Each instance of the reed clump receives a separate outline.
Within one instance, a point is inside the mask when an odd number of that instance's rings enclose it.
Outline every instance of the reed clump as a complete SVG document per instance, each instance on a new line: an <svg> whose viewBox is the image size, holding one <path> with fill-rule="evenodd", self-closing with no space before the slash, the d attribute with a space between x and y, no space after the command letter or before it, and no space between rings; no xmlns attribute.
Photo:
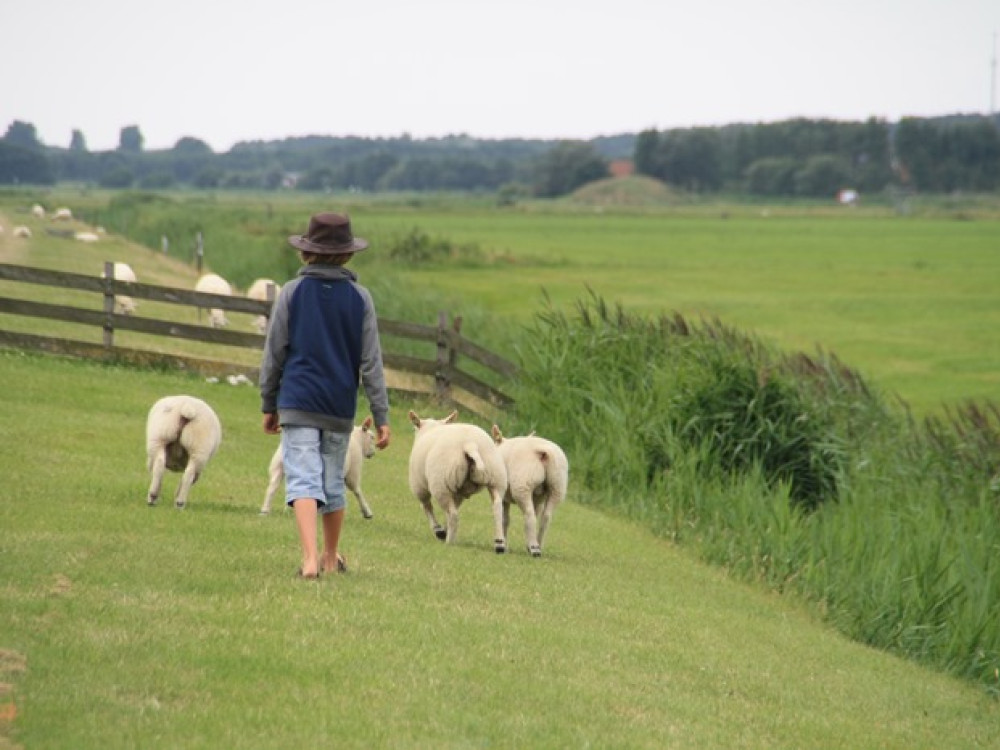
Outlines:
<svg viewBox="0 0 1000 750"><path fill-rule="evenodd" d="M853 638L979 682L1000 697L1000 414L994 404L972 405L917 422L900 402L882 393L830 352L785 353L716 320L690 321L678 314L640 317L591 293L570 315L546 306L517 345L522 369L511 431L538 430L563 445L570 458L574 498L634 519L742 577L811 600L823 616Z"/></svg>

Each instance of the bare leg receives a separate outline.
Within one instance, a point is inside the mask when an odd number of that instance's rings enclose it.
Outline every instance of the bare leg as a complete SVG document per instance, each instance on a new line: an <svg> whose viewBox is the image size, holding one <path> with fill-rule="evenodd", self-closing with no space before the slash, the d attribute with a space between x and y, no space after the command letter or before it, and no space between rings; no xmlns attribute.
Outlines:
<svg viewBox="0 0 1000 750"><path fill-rule="evenodd" d="M294 512L302 550L302 564L299 572L304 578L316 578L319 574L319 563L317 549L317 510L318 504L315 499L301 498L295 500L293 504Z"/></svg>
<svg viewBox="0 0 1000 750"><path fill-rule="evenodd" d="M324 573L338 570L338 560L340 556L338 550L342 527L345 515L345 508L322 515L322 525L324 545L321 568Z"/></svg>

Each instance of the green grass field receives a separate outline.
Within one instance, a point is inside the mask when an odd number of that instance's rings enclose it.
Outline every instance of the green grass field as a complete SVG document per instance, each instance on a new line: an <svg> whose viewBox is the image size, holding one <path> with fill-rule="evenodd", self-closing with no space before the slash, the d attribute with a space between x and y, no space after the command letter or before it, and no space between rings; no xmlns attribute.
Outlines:
<svg viewBox="0 0 1000 750"><path fill-rule="evenodd" d="M366 523L351 503L343 542L352 572L313 583L294 578L299 549L289 515L258 516L273 438L260 431L255 388L208 384L198 378L0 352L0 471L5 487L0 505L0 716L0 746L55 748L493 747L610 748L891 748L992 747L1000 708L979 689L840 637L797 602L739 584L634 525L584 507L571 477L571 499L556 512L543 559L528 557L515 515L508 556L492 553L490 514L482 496L463 506L459 543L449 548L434 539L406 485L406 462L412 435L401 415L411 404L394 400L394 443L365 464L363 483L376 518ZM212 402L224 423L224 442L181 513L169 501L178 477L170 475L160 507L145 506L144 413L157 397L172 392L190 392Z"/></svg>
<svg viewBox="0 0 1000 750"><path fill-rule="evenodd" d="M508 557L492 554L490 514L481 496L465 505L458 546L436 543L405 483L410 437L405 410L435 411L394 397L394 444L365 465L364 485L377 519L364 523L352 505L344 542L353 572L313 584L295 579L297 543L289 516L258 517L273 440L260 430L256 391L183 376L0 352L0 478L0 581L0 747L278 747L333 743L345 747L991 747L1000 718L997 703L980 688L849 641L822 623L823 609L731 581L727 570L694 562L695 549L673 545L612 514L594 511L577 475L569 500L556 514L544 559L529 559L515 515ZM760 207L685 207L676 211L606 212L553 204L498 211L476 205L351 199L356 230L375 244L355 267L393 318L446 307L466 316L465 334L483 345L543 310L543 289L555 306L570 309L592 291L635 312L715 316L791 348L830 348L885 389L900 391L919 412L967 398L997 396L997 223L995 215L853 213L785 208L763 216ZM289 256L282 238L325 204L313 199L180 195L144 210L142 219L204 222L210 267L235 278ZM143 428L148 405L168 392L190 392L214 403L224 423L223 445L182 513L171 508L172 476L159 508L146 508ZM0 234L0 261L98 274L103 259L129 261L145 282L188 287L197 274L179 251L168 258L112 235L93 246L49 236L37 221L35 239L25 243ZM480 258L415 267L386 258L395 237L413 228L485 251ZM2 197L0 224L28 223L27 198ZM104 196L48 195L52 204L88 205Z"/></svg>
<svg viewBox="0 0 1000 750"><path fill-rule="evenodd" d="M333 207L350 209L357 233L372 239L373 248L354 263L364 282L383 295L376 302L396 318L396 299L423 295L429 323L439 305L466 317L468 336L489 347L493 332L475 324L500 319L503 327L532 320L549 298L556 307L571 308L592 291L632 312L721 318L726 324L757 334L784 348L812 352L818 347L832 351L886 391L898 394L920 415L969 399L1000 399L1000 353L995 333L1000 327L1000 211L968 208L945 199L902 217L883 207L838 210L813 206L686 205L637 210L536 203L502 211L471 199L415 198L408 201L352 196L203 196L181 193L141 206L138 215L119 221L157 247L161 232L174 232L172 260L188 261L195 227L205 235L207 264L245 287L255 275L287 276L296 266L284 238L303 229L310 212ZM386 256L396 238L415 228L432 237L479 249L482 259L423 265L388 261ZM98 264L102 248L66 249L37 226L32 256L54 264ZM161 284L164 258L157 252L109 246L135 263L140 277ZM45 197L52 205L64 203L92 211L111 202L111 195L67 192ZM12 193L0 200L0 223L22 222L30 199ZM16 244L0 236L0 258L17 256Z"/></svg>

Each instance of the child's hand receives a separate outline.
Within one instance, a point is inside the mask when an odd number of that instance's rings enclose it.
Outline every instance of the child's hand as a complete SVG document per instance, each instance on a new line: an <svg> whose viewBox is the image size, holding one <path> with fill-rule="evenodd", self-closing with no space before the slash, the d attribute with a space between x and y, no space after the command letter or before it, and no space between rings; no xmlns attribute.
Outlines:
<svg viewBox="0 0 1000 750"><path fill-rule="evenodd" d="M280 426L277 413L264 413L262 422L264 431L269 434L279 434L281 429Z"/></svg>

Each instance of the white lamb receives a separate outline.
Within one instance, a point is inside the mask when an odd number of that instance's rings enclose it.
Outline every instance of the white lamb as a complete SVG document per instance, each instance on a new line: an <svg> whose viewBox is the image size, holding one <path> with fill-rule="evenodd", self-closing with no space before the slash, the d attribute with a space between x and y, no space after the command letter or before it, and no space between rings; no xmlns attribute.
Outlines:
<svg viewBox="0 0 1000 750"><path fill-rule="evenodd" d="M121 262L115 262L113 265L113 277L115 280L135 283L137 279L136 275L133 270L127 263ZM114 302L115 312L124 315L129 315L134 314L137 305L131 296L123 295L115 295ZM105 273L102 269L102 278L106 277Z"/></svg>
<svg viewBox="0 0 1000 750"><path fill-rule="evenodd" d="M532 434L527 436L504 438L498 426L494 424L491 432L506 466L508 481L508 488L504 498L503 521L505 535L509 524L510 502L516 503L524 515L524 530L526 542L531 556L540 556L545 534L555 508L565 499L568 485L568 461L563 451L556 443Z"/></svg>
<svg viewBox="0 0 1000 750"><path fill-rule="evenodd" d="M220 295L232 295L232 288L229 282L217 274L209 273L200 277L195 286L195 292L209 293ZM209 320L212 327L217 328L228 325L228 320L223 309L218 308L211 308L209 312Z"/></svg>
<svg viewBox="0 0 1000 750"><path fill-rule="evenodd" d="M369 520L373 517L373 513L364 496L361 487L361 480L363 460L372 458L376 451L376 440L372 429L373 419L369 416L359 425L355 425L352 431L344 464L344 483L356 498L363 517ZM272 499L284 477L282 449L280 443L272 456L268 471L269 479L263 504L259 514L269 515Z"/></svg>
<svg viewBox="0 0 1000 750"><path fill-rule="evenodd" d="M147 468L152 476L147 498L148 505L154 505L158 500L165 470L183 473L175 498L176 508L184 508L192 485L196 482L221 443L222 431L220 422L215 412L205 401L188 395L176 395L162 398L153 405L148 414L146 430Z"/></svg>
<svg viewBox="0 0 1000 750"><path fill-rule="evenodd" d="M51 219L55 221L65 221L72 220L73 217L70 209L66 207L60 207L52 214Z"/></svg>
<svg viewBox="0 0 1000 750"><path fill-rule="evenodd" d="M280 285L268 278L258 278L250 286L246 294L248 298L261 301L272 301L276 299L280 289ZM259 315L254 319L253 324L261 334L266 333L268 323L268 318L263 315ZM269 287L273 287L273 295L269 300L268 293Z"/></svg>
<svg viewBox="0 0 1000 750"><path fill-rule="evenodd" d="M23 238L31 238L32 234L31 229L24 225L18 225L13 228L12 233L12 237Z"/></svg>
<svg viewBox="0 0 1000 750"><path fill-rule="evenodd" d="M99 238L98 234L94 232L81 231L74 234L74 238L79 241L89 243L97 242Z"/></svg>
<svg viewBox="0 0 1000 750"><path fill-rule="evenodd" d="M46 215L46 211L44 207L39 204L34 204L32 207L31 212L34 217L39 219L43 219Z"/></svg>
<svg viewBox="0 0 1000 750"><path fill-rule="evenodd" d="M423 507L432 531L436 536L450 544L456 541L458 525L458 510L463 501L483 488L487 489L491 497L494 520L494 547L497 554L506 552L506 541L503 525L502 499L507 488L506 471L498 448L487 433L475 425L452 422L458 415L454 410L444 419L421 418L411 410L408 415L411 422L417 430L409 459L409 483L411 490ZM433 496L447 516L447 531L438 523L431 502Z"/></svg>

